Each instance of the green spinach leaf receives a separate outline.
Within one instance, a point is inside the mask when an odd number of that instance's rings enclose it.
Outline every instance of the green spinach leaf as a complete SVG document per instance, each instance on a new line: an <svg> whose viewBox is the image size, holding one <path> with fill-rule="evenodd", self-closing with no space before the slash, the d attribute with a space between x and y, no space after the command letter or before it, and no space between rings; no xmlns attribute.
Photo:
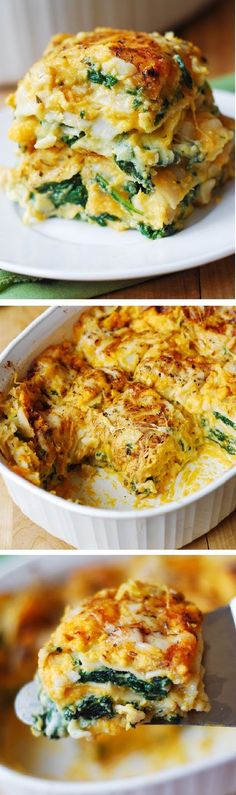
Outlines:
<svg viewBox="0 0 236 795"><path fill-rule="evenodd" d="M183 60L179 54L174 54L173 59L178 65L182 73L183 82L184 82L187 88L192 89L193 85L193 81L192 77L185 64Z"/></svg>
<svg viewBox="0 0 236 795"><path fill-rule="evenodd" d="M88 196L87 188L83 183L79 173L68 179L66 179L60 182L45 183L37 188L37 193L46 194L56 209L57 208L67 203L78 204L85 208L87 202Z"/></svg>
<svg viewBox="0 0 236 795"><path fill-rule="evenodd" d="M98 68L93 65L90 65L87 72L87 76L89 81L96 84L101 84L110 89L118 82L118 79L114 76L108 73L104 72L103 71L103 70Z"/></svg>

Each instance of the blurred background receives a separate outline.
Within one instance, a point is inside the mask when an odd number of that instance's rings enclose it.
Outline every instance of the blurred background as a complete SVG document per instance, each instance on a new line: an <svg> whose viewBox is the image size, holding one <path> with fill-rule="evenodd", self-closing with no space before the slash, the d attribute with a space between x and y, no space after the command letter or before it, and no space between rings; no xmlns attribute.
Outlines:
<svg viewBox="0 0 236 795"><path fill-rule="evenodd" d="M76 32L80 30L88 30L97 26L120 27L151 31L156 30L163 31L173 29L185 38L190 38L201 47L208 58L212 76L233 71L234 65L234 0L0 0L0 84L5 85L15 83L41 54L52 34L61 31Z"/></svg>

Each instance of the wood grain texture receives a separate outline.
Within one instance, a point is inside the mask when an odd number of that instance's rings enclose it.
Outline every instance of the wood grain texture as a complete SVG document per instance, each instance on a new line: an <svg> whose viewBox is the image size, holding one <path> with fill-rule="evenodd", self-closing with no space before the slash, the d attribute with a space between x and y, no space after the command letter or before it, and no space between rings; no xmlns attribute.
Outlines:
<svg viewBox="0 0 236 795"><path fill-rule="evenodd" d="M0 305L0 350L2 350L28 325L42 313L48 307L22 306L7 306L1 307Z"/></svg>
<svg viewBox="0 0 236 795"><path fill-rule="evenodd" d="M39 526L31 522L12 501L3 482L0 477L0 550L13 549L45 550L52 549L72 549L68 545L53 537ZM45 307L20 307L0 307L0 337L2 349L35 318L41 314ZM185 548L199 550L236 549L236 510L216 528L190 544Z"/></svg>
<svg viewBox="0 0 236 795"><path fill-rule="evenodd" d="M57 550L64 549L71 549L71 547L51 535L27 518L15 504L9 494L1 478L0 479L0 503L1 507L0 518L0 550L12 549L17 550L44 550L53 549Z"/></svg>
<svg viewBox="0 0 236 795"><path fill-rule="evenodd" d="M185 299L230 299L235 297L235 270L234 257L228 257L198 268L155 278L131 287L117 291L104 293L100 298L145 299L164 299L168 298ZM197 18L180 28L178 34L184 38L188 39L199 45L208 59L211 76L213 77L225 74L234 70L234 0L222 0L214 4ZM0 102L9 91L5 89L0 94ZM8 90L13 90L12 85Z"/></svg>

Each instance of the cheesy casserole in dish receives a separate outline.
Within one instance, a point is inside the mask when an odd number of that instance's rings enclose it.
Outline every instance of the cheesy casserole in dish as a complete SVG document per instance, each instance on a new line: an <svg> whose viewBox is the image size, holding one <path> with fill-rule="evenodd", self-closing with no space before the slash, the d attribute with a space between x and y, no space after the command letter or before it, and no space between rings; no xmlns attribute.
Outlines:
<svg viewBox="0 0 236 795"><path fill-rule="evenodd" d="M92 476L102 468L109 476L113 471L127 490L141 500L159 496L164 502L173 498L173 487L177 479L186 477L191 485L191 474L208 455L212 462L219 459L225 470L235 463L236 447L236 410L235 309L228 307L147 307L95 307L82 312L74 328L72 339L50 347L38 356L25 379L18 381L17 377L8 397L2 397L0 408L0 449L10 467L25 478L49 491L60 490L69 473L87 466Z"/></svg>
<svg viewBox="0 0 236 795"><path fill-rule="evenodd" d="M209 83L206 61L197 47L169 33L165 35L99 28L94 31L75 35L59 34L53 38L41 60L33 65L8 101L14 110L14 120L10 130L10 138L18 144L18 165L3 172L3 183L11 199L21 204L24 222L40 221L52 217L79 219L120 230L135 229L152 239L169 235L180 229L195 205L208 204L215 188L232 176L233 158L233 122L221 114L215 103Z"/></svg>

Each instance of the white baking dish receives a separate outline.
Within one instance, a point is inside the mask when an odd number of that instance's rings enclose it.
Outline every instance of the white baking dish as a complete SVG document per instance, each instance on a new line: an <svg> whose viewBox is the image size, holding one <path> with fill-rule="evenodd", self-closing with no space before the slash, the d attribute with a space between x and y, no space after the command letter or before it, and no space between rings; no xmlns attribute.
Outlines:
<svg viewBox="0 0 236 795"><path fill-rule="evenodd" d="M157 0L125 0L69 0L6 0L1 0L0 57L0 83L13 83L23 76L26 71L41 55L52 35L58 32L65 31L75 33L79 30L90 30L97 26L118 27L152 31L157 30L164 31L181 24L184 19L189 18L204 9L212 0L178 0L168 0L168 4Z"/></svg>
<svg viewBox="0 0 236 795"><path fill-rule="evenodd" d="M146 776L125 778L111 781L107 780L94 783L49 781L35 776L27 776L0 765L0 789L1 795L65 795L115 795L169 795L197 795L201 792L208 795L235 795L236 787L236 761L233 729L222 729L219 751L211 750L197 762L159 771ZM14 589L16 590L29 585L39 577L51 581L55 578L59 578L73 568L84 567L97 560L94 555L89 557L70 554L66 556L58 555L26 558L23 562L15 561L7 562L1 567L0 576L0 591ZM70 741L66 740L59 743L63 743L63 753L66 746ZM108 562L111 558L101 556L100 560ZM40 766L40 761L35 759L35 765ZM55 767L55 757L51 764ZM48 751L50 755L50 742ZM50 760L48 764L50 769Z"/></svg>
<svg viewBox="0 0 236 795"><path fill-rule="evenodd" d="M11 471L1 458L0 465L0 472L14 501L29 518L55 536L73 546L84 550L99 549L170 549L179 548L212 529L236 508L236 467L231 468L211 484L192 495L178 501L140 510L125 507L121 499L118 509L95 508L73 503L42 490ZM7 347L0 357L0 391L9 390L15 368L20 376L24 374L32 361L49 343L54 343L69 337L76 319L84 308L72 307L58 307L47 310ZM104 480L104 490L108 488L107 481Z"/></svg>

